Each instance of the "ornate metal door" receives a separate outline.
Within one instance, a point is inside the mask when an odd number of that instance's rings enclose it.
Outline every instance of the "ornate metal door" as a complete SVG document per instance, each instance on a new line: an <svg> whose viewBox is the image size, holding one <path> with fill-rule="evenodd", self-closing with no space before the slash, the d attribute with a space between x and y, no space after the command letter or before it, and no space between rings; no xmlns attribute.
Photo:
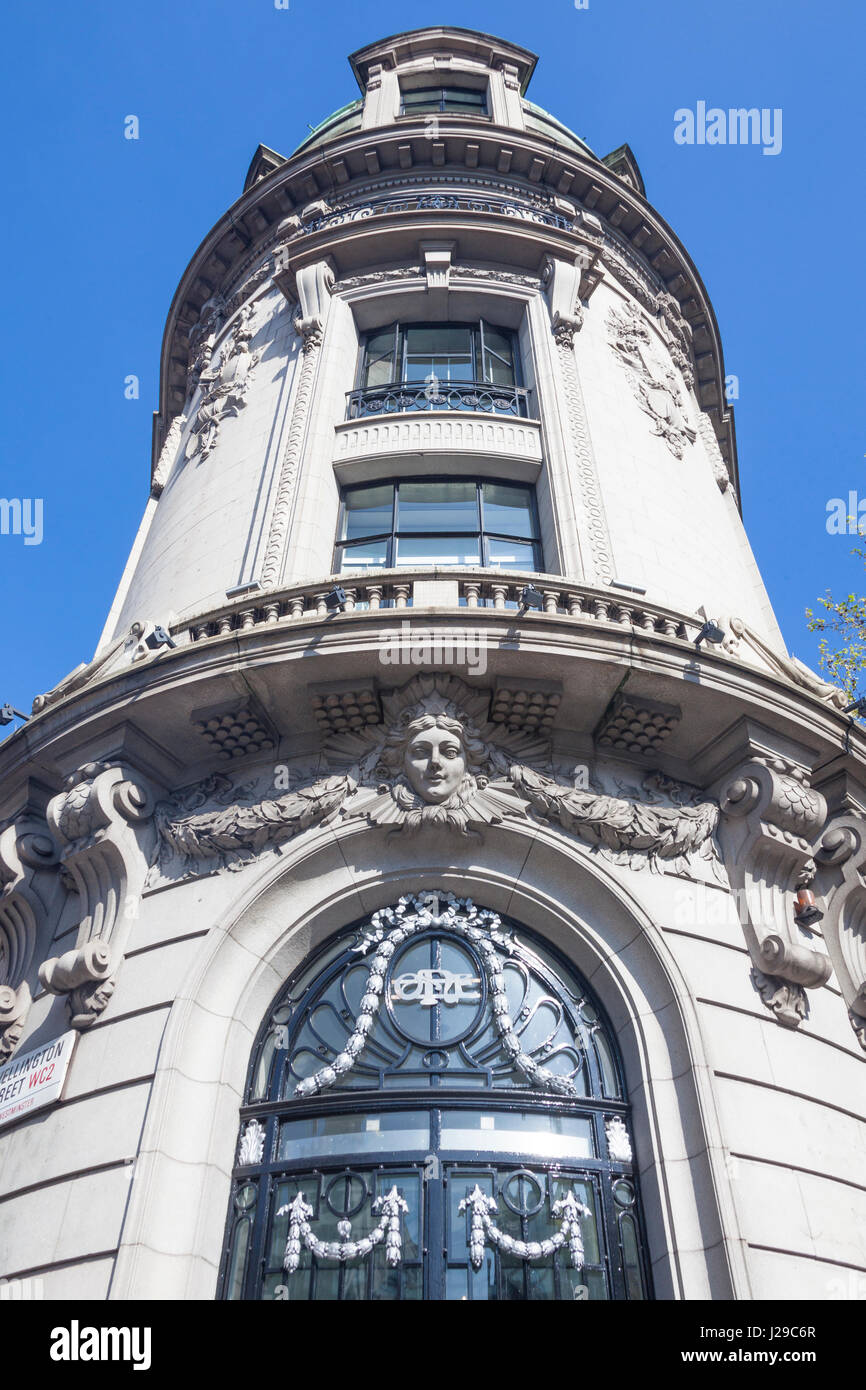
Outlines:
<svg viewBox="0 0 866 1390"><path fill-rule="evenodd" d="M409 898L336 943L279 996L256 1050L242 1126L224 1266L224 1295L230 1298L309 1299L534 1299L581 1300L643 1298L647 1289L627 1114L614 1050L596 1005L538 941L473 905L435 895L434 903Z"/></svg>

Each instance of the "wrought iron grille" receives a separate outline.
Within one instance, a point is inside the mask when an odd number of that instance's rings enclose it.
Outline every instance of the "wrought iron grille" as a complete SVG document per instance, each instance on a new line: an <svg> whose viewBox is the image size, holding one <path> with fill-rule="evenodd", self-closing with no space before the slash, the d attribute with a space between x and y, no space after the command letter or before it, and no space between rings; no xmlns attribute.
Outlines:
<svg viewBox="0 0 866 1390"><path fill-rule="evenodd" d="M443 410L482 412L528 418L527 389L516 386L493 386L488 383L469 382L453 383L425 381L417 384L406 383L392 386L364 388L347 393L348 406L347 419L358 419L401 412Z"/></svg>
<svg viewBox="0 0 866 1390"><path fill-rule="evenodd" d="M238 1151L223 1268L224 1298L308 1300L407 1300L638 1299L650 1296L628 1122L618 1058L601 1011L571 969L526 931L464 901L432 893L429 912L421 899L406 899L334 942L280 993L254 1052Z"/></svg>

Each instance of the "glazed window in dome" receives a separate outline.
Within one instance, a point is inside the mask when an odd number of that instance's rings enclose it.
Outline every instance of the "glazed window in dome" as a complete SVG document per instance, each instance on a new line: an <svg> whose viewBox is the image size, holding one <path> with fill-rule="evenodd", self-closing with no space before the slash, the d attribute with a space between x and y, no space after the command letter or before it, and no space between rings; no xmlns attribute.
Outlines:
<svg viewBox="0 0 866 1390"><path fill-rule="evenodd" d="M521 385L517 342L514 333L482 320L474 323L439 323L393 324L367 335L363 344L358 388L348 394L348 419L415 410L458 410L527 416L527 392Z"/></svg>
<svg viewBox="0 0 866 1390"><path fill-rule="evenodd" d="M241 1126L223 1266L223 1296L230 1299L343 1300L623 1300L649 1297L628 1106L613 1037L587 987L568 965L517 924L448 893L407 895L342 935L292 979L275 1000L254 1051Z"/></svg>
<svg viewBox="0 0 866 1390"><path fill-rule="evenodd" d="M435 112L487 117L488 111L486 88L478 89L449 86L433 86L402 90L400 114L405 115L423 114Z"/></svg>
<svg viewBox="0 0 866 1390"><path fill-rule="evenodd" d="M502 570L543 572L542 554L533 487L484 479L402 479L347 487L343 492L334 567L335 572L424 566L428 565L481 566Z"/></svg>

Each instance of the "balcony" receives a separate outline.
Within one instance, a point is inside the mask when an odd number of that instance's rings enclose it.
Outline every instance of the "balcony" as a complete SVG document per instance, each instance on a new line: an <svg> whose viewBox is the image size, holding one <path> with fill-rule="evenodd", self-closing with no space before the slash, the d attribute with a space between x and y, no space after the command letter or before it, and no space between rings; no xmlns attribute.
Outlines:
<svg viewBox="0 0 866 1390"><path fill-rule="evenodd" d="M542 590L544 606L542 613L521 616L521 622L548 619L632 631L692 642L703 621L644 601L633 601L548 574L499 572L489 569L442 567L384 571L372 575L344 573L316 583L300 584L258 597L258 601L241 600L211 612L172 625L171 632L181 643L197 643L210 638L259 629L263 631L278 623L335 621L325 601L329 591L339 584L346 593L346 606L338 621L375 618L377 610L449 611L464 614L467 609L485 609L494 621L497 613L507 609L514 620L524 585L531 584Z"/></svg>
<svg viewBox="0 0 866 1390"><path fill-rule="evenodd" d="M415 411L427 412L438 410L476 412L524 418L529 418L527 388L515 386L497 386L481 382L428 382L397 384L383 387L369 387L347 393L347 420L354 420Z"/></svg>

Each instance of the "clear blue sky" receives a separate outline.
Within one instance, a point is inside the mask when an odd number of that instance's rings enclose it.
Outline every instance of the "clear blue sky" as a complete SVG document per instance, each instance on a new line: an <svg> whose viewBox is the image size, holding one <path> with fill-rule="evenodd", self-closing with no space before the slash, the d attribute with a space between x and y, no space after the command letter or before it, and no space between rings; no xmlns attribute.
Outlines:
<svg viewBox="0 0 866 1390"><path fill-rule="evenodd" d="M510 37L541 55L529 95L578 132L601 155L627 140L637 155L650 199L683 240L704 279L719 319L728 371L740 377L736 422L746 525L790 648L812 665L818 659L802 613L821 591L862 588L862 565L850 555L852 540L825 532L826 501L854 489L864 495L864 186L861 151L866 103L863 56L866 21L856 0L725 0L592 0L584 11L568 0L359 3L355 0L291 0L287 12L268 0L88 0L81 5L42 0L9 8L4 19L4 219L3 443L0 497L44 498L44 542L27 548L21 537L0 536L3 619L0 641L0 697L29 712L31 700L92 654L148 495L152 411L157 403L159 349L166 313L180 275L202 236L239 193L251 155L259 141L287 155L324 116L358 95L345 55L365 43L396 31L449 22ZM710 106L783 108L783 151L769 158L756 147L675 145L673 111L701 100ZM141 139L123 139L124 117L139 116ZM140 377L140 399L124 400L124 377Z"/></svg>

